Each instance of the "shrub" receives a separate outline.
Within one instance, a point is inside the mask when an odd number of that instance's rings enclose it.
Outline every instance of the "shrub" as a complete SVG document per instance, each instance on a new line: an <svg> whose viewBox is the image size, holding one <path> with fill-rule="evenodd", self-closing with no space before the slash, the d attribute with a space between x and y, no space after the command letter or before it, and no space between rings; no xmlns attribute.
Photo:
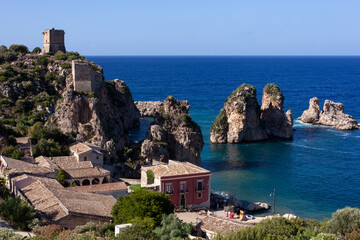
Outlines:
<svg viewBox="0 0 360 240"><path fill-rule="evenodd" d="M72 66L68 63L64 63L60 64L60 67L64 69L70 69L71 67Z"/></svg>
<svg viewBox="0 0 360 240"><path fill-rule="evenodd" d="M153 219L156 225L160 224L163 214L168 214L173 213L174 207L170 200L169 196L165 195L164 193L154 192L150 192L144 189L136 190L129 195L124 197L118 196L116 203L113 207L112 211L112 215L116 224L127 223L131 222L134 218L138 217L142 218L149 217Z"/></svg>
<svg viewBox="0 0 360 240"><path fill-rule="evenodd" d="M268 84L265 86L263 91L268 94L272 96L278 96L282 99L280 100L284 100L284 97L280 89L276 84L272 83L270 84Z"/></svg>
<svg viewBox="0 0 360 240"><path fill-rule="evenodd" d="M216 118L213 122L210 128L210 131L214 131L216 133L227 132L228 130L228 125L226 112L224 108L223 107L220 111L220 112Z"/></svg>
<svg viewBox="0 0 360 240"><path fill-rule="evenodd" d="M32 146L33 156L35 157L43 155L43 156L52 157L58 156L69 155L70 153L69 149L61 145L53 139L40 139L37 144L33 145Z"/></svg>
<svg viewBox="0 0 360 240"><path fill-rule="evenodd" d="M19 240L24 239L19 235L15 234L12 230L6 228L0 227L0 239L7 240Z"/></svg>
<svg viewBox="0 0 360 240"><path fill-rule="evenodd" d="M148 228L141 225L134 225L130 227L128 227L126 228L119 233L116 238L118 240L128 240L133 239L140 240L144 239L150 240L154 240L158 239L151 229Z"/></svg>
<svg viewBox="0 0 360 240"><path fill-rule="evenodd" d="M37 58L37 64L43 66L47 66L49 62L48 58L44 56L40 56L42 57Z"/></svg>
<svg viewBox="0 0 360 240"><path fill-rule="evenodd" d="M14 52L3 52L5 53L0 53L0 64L2 64L6 62L10 62L16 60L17 58L17 54Z"/></svg>
<svg viewBox="0 0 360 240"><path fill-rule="evenodd" d="M65 181L66 177L66 173L65 170L64 170L60 168L57 175L57 181L62 185L65 187L67 187L70 185Z"/></svg>
<svg viewBox="0 0 360 240"><path fill-rule="evenodd" d="M1 45L0 48L0 54L3 53L7 52L8 50L6 46L5 45Z"/></svg>
<svg viewBox="0 0 360 240"><path fill-rule="evenodd" d="M154 177L155 179L154 172L150 170L148 170L146 171L147 177L147 184L153 184L154 182Z"/></svg>
<svg viewBox="0 0 360 240"><path fill-rule="evenodd" d="M346 207L342 209L338 209L335 213L332 214L332 219L326 224L326 228L328 232L336 234L337 233L344 235L347 233L351 233L355 228L355 230L360 228L360 209L356 208Z"/></svg>
<svg viewBox="0 0 360 240"><path fill-rule="evenodd" d="M37 54L41 52L41 48L39 47L35 47L32 51L32 53Z"/></svg>
<svg viewBox="0 0 360 240"><path fill-rule="evenodd" d="M177 239L183 239L187 237L190 234L195 231L192 226L191 224L183 223L181 223L175 214L171 214L167 215L163 215L163 217L161 223L161 227L155 228L155 233L159 239L172 239L176 238Z"/></svg>
<svg viewBox="0 0 360 240"><path fill-rule="evenodd" d="M35 228L33 231L35 235L36 233L37 238L43 240L52 240L56 238L63 230L64 232L64 228L58 225L57 225L51 224L53 225L49 225L41 227Z"/></svg>
<svg viewBox="0 0 360 240"><path fill-rule="evenodd" d="M6 198L10 197L10 193L8 189L7 189L5 185L6 181L4 178L0 178L0 197L4 199L6 199Z"/></svg>
<svg viewBox="0 0 360 240"><path fill-rule="evenodd" d="M14 146L9 145L11 146L6 146L3 151L3 155L11 158L20 160L24 155L20 149L15 149Z"/></svg>
<svg viewBox="0 0 360 240"><path fill-rule="evenodd" d="M35 211L32 207L28 205L26 201L19 198L14 198L8 197L4 202L0 204L0 215L12 225L20 229L21 230L26 230L29 223L31 223L35 216Z"/></svg>
<svg viewBox="0 0 360 240"><path fill-rule="evenodd" d="M54 57L59 60L67 60L67 56L61 51L60 51L56 52L56 53Z"/></svg>
<svg viewBox="0 0 360 240"><path fill-rule="evenodd" d="M13 136L9 136L8 139L9 145L16 146L17 145L17 141L15 137Z"/></svg>
<svg viewBox="0 0 360 240"><path fill-rule="evenodd" d="M9 51L12 51L17 53L21 53L25 54L29 52L28 48L24 45L16 44L14 44L9 47Z"/></svg>

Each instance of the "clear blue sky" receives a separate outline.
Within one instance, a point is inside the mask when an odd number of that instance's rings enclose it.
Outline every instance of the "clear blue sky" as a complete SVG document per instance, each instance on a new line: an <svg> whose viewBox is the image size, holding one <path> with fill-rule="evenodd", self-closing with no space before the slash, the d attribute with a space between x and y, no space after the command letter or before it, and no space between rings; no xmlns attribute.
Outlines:
<svg viewBox="0 0 360 240"><path fill-rule="evenodd" d="M68 0L57 1L41 0L2 0L0 6L0 44L8 46L13 43L24 43L31 49L36 46L42 47L42 31L52 27L64 29L66 46L68 51L77 51L83 55L360 55L360 0L354 0L246 0L176 0L120 0L116 1Z"/></svg>

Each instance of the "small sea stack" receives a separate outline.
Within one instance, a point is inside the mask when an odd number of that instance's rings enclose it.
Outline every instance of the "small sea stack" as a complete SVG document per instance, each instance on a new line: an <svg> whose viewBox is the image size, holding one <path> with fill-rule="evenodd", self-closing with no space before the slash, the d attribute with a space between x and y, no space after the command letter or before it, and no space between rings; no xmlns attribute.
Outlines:
<svg viewBox="0 0 360 240"><path fill-rule="evenodd" d="M325 100L323 109L320 113L319 99L315 97L310 99L309 108L303 112L302 116L297 119L305 123L309 123L315 125L331 126L332 127L339 130L350 130L359 129L358 123L351 115L345 114L344 109L344 105L341 103L337 103L329 100Z"/></svg>

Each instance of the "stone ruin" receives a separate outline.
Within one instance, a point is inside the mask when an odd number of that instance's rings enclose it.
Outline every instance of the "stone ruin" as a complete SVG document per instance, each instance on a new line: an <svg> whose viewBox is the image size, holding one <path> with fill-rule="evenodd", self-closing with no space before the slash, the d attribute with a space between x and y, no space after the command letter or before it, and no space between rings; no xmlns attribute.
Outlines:
<svg viewBox="0 0 360 240"><path fill-rule="evenodd" d="M97 93L101 85L102 77L102 75L100 71L98 71L94 70L92 66L88 63L83 61L79 61L73 60L72 63L72 74L73 78L74 88L75 91L92 92Z"/></svg>
<svg viewBox="0 0 360 240"><path fill-rule="evenodd" d="M45 29L43 33L42 31L43 37L43 46L42 53L55 53L58 51L66 52L64 40L64 34L65 34L64 30L56 30L53 28L50 29L46 30Z"/></svg>

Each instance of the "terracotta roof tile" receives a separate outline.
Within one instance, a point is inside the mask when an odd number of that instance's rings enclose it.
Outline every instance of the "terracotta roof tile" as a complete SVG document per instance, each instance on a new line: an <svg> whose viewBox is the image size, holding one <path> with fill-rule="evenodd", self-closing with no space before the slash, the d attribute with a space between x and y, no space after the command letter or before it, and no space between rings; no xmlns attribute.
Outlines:
<svg viewBox="0 0 360 240"><path fill-rule="evenodd" d="M94 193L109 192L123 190L123 191L126 190L127 191L128 189L125 183L123 182L111 182L113 183L97 184L95 185L79 186L67 188L70 190L75 191L92 192Z"/></svg>

